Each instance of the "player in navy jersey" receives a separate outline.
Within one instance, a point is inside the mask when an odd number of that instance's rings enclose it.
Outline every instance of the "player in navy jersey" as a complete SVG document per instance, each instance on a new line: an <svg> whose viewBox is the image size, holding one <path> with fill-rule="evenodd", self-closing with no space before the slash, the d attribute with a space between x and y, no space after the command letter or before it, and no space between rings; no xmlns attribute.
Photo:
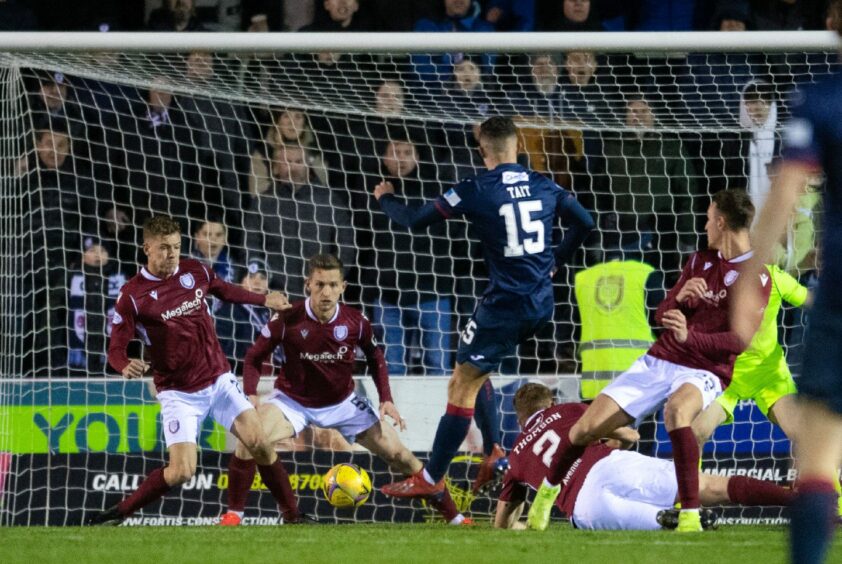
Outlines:
<svg viewBox="0 0 842 564"><path fill-rule="evenodd" d="M725 190L715 194L707 212L708 219L705 227L710 248L696 253L688 260L678 281L657 309L656 319L665 329L649 350L599 394L583 416L562 439L551 474L539 490L528 516L528 526L541 531L547 527L552 506L566 472L588 445L612 430L640 420L664 406L664 425L670 434L681 506L679 532L701 531L699 488L699 448L691 426L695 416L705 409L728 385L736 357L748 346L730 328L728 308L730 287L742 276L740 270L751 256L749 230L755 209L745 191ZM760 304L748 319L755 329L759 325L771 286L768 271L764 270L749 277L752 290L761 296Z"/></svg>
<svg viewBox="0 0 842 564"><path fill-rule="evenodd" d="M491 372L498 368L503 358L514 353L518 344L530 337L551 318L554 308L552 277L555 271L569 261L595 224L590 215L571 194L547 178L517 164L517 129L512 119L494 116L481 124L479 134L480 152L488 171L460 182L443 195L419 208L411 209L398 200L390 183L382 182L375 187L374 194L384 212L394 223L412 230L421 230L434 223L453 217L466 216L480 241L490 280L479 305L462 332L456 356L456 365L448 387L448 402L445 415L441 418L434 441L432 454L426 468L407 479L381 488L385 494L397 497L426 497L444 490L444 476L453 457L467 434L478 393ZM553 234L560 218L566 230L563 240L553 249Z"/></svg>
<svg viewBox="0 0 842 564"><path fill-rule="evenodd" d="M166 467L153 470L134 493L116 505L89 518L88 523L94 525L115 524L194 476L197 462L197 439L201 421L209 415L246 445L256 461L263 480L281 507L287 523L301 520L286 472L263 432L258 414L241 390L218 341L206 298L210 294L224 301L265 306L278 311L291 308L285 295L275 292L265 295L253 293L222 280L210 269L193 259L180 259L181 235L179 224L170 217L160 216L148 219L143 228L143 247L148 264L123 286L117 299L108 354L109 364L127 379L140 378L150 367L144 360L127 358L127 344L136 337L141 338L147 347L161 411L164 434L169 453L169 461Z"/></svg>
<svg viewBox="0 0 842 564"><path fill-rule="evenodd" d="M273 316L246 355L244 373L244 390L254 404L258 404L257 389L261 367L276 348L282 349L285 362L275 381L275 391L257 408L270 445L291 437L310 424L337 430L350 442L357 442L388 463L393 470L404 475L413 475L424 466L401 442L396 432L385 421L387 416L404 430L405 424L392 400L386 364L382 350L376 345L370 322L360 311L338 302L347 285L340 260L332 255L316 255L309 259L305 288L308 298L294 303L291 309ZM229 464L228 512L220 519L223 525L238 525L242 518L248 493L254 477L254 461L250 451L239 442ZM354 392L353 372L357 347L363 352L379 395L379 409L375 411L367 398L359 396ZM465 522L446 489L441 494L427 500L452 524L457 525Z"/></svg>
<svg viewBox="0 0 842 564"><path fill-rule="evenodd" d="M672 461L659 459L634 452L613 448L606 443L597 441L586 448L564 477L562 490L555 504L579 529L653 530L662 527L673 528L677 527L677 516L672 507L676 499L678 489ZM522 429L509 456L510 467L505 476L494 523L498 528L517 528L528 489L538 490L558 459L553 455L562 445L562 438L585 413L587 406L580 403L554 404L552 390L540 384L529 383L520 387L514 396L514 408ZM703 474L700 478L700 497L703 505L719 505L731 503L746 505L790 505L793 491L771 483L743 476L727 477ZM637 440L637 432L623 426L605 436L627 447ZM706 525L715 526L717 517L710 511Z"/></svg>
<svg viewBox="0 0 842 564"><path fill-rule="evenodd" d="M799 197L809 183L809 178L821 171L825 176L823 230L821 242L822 271L807 329L803 368L797 385L801 421L797 431L796 459L800 474L796 499L791 510L791 554L793 562L811 563L824 561L832 537L838 497L835 488L839 463L842 458L842 294L838 286L842 276L842 134L842 75L836 74L802 88L794 94L790 104L792 115L784 130L782 160L768 198L755 227L754 237L757 254L746 266L746 273L760 273L765 262L771 259L773 245L780 240ZM753 337L752 326L745 321L746 314L757 307L757 297L739 283L731 317L735 329L746 343ZM829 25L842 36L842 2L835 0L829 8Z"/></svg>

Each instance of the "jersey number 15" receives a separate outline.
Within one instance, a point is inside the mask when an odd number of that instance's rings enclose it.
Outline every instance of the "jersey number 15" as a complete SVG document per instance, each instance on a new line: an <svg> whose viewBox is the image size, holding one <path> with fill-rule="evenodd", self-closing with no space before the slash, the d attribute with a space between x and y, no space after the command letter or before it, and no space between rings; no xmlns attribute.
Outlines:
<svg viewBox="0 0 842 564"><path fill-rule="evenodd" d="M532 212L542 212L543 205L541 200L526 200L514 203L508 203L501 206L498 213L504 218L507 238L507 244L504 248L504 256L509 257L516 257L543 252L545 248L545 232L543 223L539 220L532 219ZM521 225L518 229L515 207L517 207ZM521 240L521 230L526 234L534 234L534 237L525 237Z"/></svg>

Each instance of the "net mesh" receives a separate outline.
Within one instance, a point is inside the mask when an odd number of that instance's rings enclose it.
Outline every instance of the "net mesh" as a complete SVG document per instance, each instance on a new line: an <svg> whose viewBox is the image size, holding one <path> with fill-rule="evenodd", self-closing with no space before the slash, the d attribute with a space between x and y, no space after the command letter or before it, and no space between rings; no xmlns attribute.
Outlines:
<svg viewBox="0 0 842 564"><path fill-rule="evenodd" d="M574 271L607 259L617 249L635 253L663 273L669 288L687 254L700 246L709 196L722 188L745 188L762 203L779 145L779 124L788 117L787 96L799 84L818 80L836 68L834 53L741 53L605 54L586 52L515 54L282 54L0 52L0 137L2 337L0 447L0 514L4 523L72 523L83 507L100 507L163 460L157 411L149 387L119 382L105 363L110 317L120 287L145 261L139 253L139 225L152 213L169 213L183 223L186 253L202 259L226 280L261 289L260 272L268 273L267 286L303 298L304 260L316 252L334 252L346 263L350 285L344 299L367 312L386 348L399 408L414 415L422 432L409 442L414 451L428 451L444 396L437 403L402 394L399 376L416 375L439 387L453 365L456 340L488 279L467 223L454 220L414 235L394 228L381 213L370 192L379 180L391 179L406 202L416 205L441 193L456 180L483 170L474 132L479 121L496 114L512 115L520 126L521 161L567 187L595 214L599 227L555 285L556 309L552 323L503 364L501 372L524 377L543 375L568 398L575 394L564 376L578 372L579 319L572 289ZM707 452L709 471L772 472L771 479L787 479L790 444L750 405L744 405L734 426L721 429ZM142 515L215 516L225 481L223 452L233 444L211 425L204 439L202 461L216 470L165 504ZM815 270L816 203L813 192L779 250L780 265L808 284ZM290 455L299 494L316 505L318 476L334 463L363 455L337 451L336 435L325 434ZM255 310L214 302L218 336L236 369L268 315ZM799 312L786 310L780 319L789 361L797 368L802 320ZM419 515L377 496L356 519L419 519ZM514 439L511 379L498 392L505 441ZM667 457L669 442L661 427L643 448ZM454 473L454 487L467 489L469 464ZM264 502L261 515L274 513Z"/></svg>

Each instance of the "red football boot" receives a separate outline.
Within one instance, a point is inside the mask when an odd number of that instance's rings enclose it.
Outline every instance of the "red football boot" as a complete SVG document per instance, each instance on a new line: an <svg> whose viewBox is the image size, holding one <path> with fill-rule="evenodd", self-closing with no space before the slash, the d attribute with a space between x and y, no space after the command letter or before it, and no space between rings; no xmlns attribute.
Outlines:
<svg viewBox="0 0 842 564"><path fill-rule="evenodd" d="M491 454L484 457L480 465L478 473L472 487L472 491L475 495L481 491L488 483L499 477L498 461L506 457L506 453L498 444L494 444Z"/></svg>
<svg viewBox="0 0 842 564"><path fill-rule="evenodd" d="M242 520L241 517L234 512L229 511L224 514L220 517L219 524L221 526L239 526Z"/></svg>
<svg viewBox="0 0 842 564"><path fill-rule="evenodd" d="M381 492L390 497L403 498L427 498L441 493L445 490L444 478L435 484L431 484L423 477L423 469L401 481L395 482L382 487Z"/></svg>

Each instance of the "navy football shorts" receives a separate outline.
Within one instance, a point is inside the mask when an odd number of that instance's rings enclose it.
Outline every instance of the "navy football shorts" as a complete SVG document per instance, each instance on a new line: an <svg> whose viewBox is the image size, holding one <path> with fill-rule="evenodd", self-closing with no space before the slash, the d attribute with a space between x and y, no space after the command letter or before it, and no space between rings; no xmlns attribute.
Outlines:
<svg viewBox="0 0 842 564"><path fill-rule="evenodd" d="M538 318L520 318L512 313L511 309L490 306L486 303L481 303L461 333L455 360L460 364L469 363L486 373L496 371L504 358L515 354L518 345L532 336L549 320L549 316Z"/></svg>
<svg viewBox="0 0 842 564"><path fill-rule="evenodd" d="M805 338L804 361L801 376L795 380L799 394L809 399L822 402L836 412L842 414L842 318L834 308L826 312L814 306L809 320Z"/></svg>

